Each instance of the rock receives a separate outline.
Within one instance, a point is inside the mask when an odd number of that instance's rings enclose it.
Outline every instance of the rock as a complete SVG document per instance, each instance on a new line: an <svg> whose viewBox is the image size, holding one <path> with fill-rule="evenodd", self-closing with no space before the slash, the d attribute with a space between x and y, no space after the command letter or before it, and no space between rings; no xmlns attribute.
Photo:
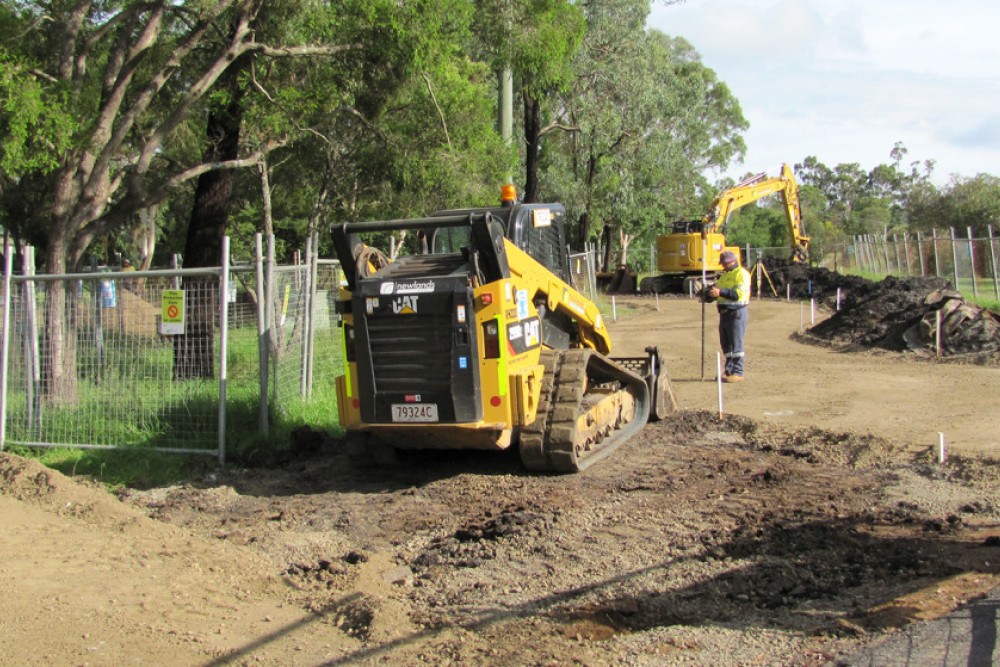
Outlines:
<svg viewBox="0 0 1000 667"><path fill-rule="evenodd" d="M399 585L411 585L414 577L412 570L408 567L404 565L390 569L382 573L382 579L388 583Z"/></svg>

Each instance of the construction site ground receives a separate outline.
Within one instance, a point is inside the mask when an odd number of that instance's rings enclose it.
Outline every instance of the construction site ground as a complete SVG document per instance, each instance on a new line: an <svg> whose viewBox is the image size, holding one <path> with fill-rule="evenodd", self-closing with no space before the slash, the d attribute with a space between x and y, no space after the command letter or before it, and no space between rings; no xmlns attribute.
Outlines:
<svg viewBox="0 0 1000 667"><path fill-rule="evenodd" d="M871 664L886 639L903 636L1000 586L1000 366L824 343L798 331L810 325L810 307L771 299L751 302L746 382L722 386L722 416L716 382L717 313L704 308L705 355L702 359L702 306L691 299L617 296L616 355L636 355L653 343L666 355L682 412L646 428L608 460L578 475L542 475L523 472L516 453L405 452L398 467L358 469L349 465L340 441L322 433L300 430L285 462L265 468L227 467L175 487L125 490L117 499L91 480L68 477L11 454L0 454L0 664L158 665L450 665L788 665ZM947 460L939 463L939 432L944 434ZM996 630L986 656L996 655Z"/></svg>

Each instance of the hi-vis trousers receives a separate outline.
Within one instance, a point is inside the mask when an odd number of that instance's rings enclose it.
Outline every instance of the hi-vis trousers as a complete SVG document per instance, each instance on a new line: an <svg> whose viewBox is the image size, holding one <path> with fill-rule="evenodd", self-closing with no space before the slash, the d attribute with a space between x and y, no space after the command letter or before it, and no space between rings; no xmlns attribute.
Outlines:
<svg viewBox="0 0 1000 667"><path fill-rule="evenodd" d="M725 364L724 375L744 376L745 353L744 348L744 337L748 319L748 310L746 305L735 309L722 307L719 308L720 317L719 328L720 343L725 357Z"/></svg>

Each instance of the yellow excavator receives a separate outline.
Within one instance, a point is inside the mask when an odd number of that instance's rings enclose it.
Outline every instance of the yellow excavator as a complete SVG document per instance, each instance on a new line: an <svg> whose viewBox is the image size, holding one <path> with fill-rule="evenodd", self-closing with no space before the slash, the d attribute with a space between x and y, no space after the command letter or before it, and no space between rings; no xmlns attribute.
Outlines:
<svg viewBox="0 0 1000 667"><path fill-rule="evenodd" d="M612 358L610 333L598 308L572 287L564 225L566 209L560 204L519 204L512 186L505 186L500 206L442 211L423 218L336 224L330 232L347 281L338 296L345 346L345 373L336 380L340 424L346 428L348 453L361 461L388 463L403 449L467 449L500 450L517 445L523 465L532 470L566 472L581 471L607 456L652 419L662 418L677 408L664 360L656 347L646 347L646 357ZM364 235L413 229L419 242L419 251L387 263L373 262Z"/></svg>
<svg viewBox="0 0 1000 667"><path fill-rule="evenodd" d="M787 221L792 262L807 262L809 257L809 237L805 236L796 181L789 164L783 164L779 176L768 176L768 172L759 173L719 193L701 220L695 221L682 220L674 223L671 232L657 237L657 265L661 275L644 279L640 285L640 292L696 292L700 289L703 270L707 278L712 279L723 269L718 258L723 251L731 251L740 257L740 247L726 245L725 233L729 217L736 210L771 194L780 193Z"/></svg>

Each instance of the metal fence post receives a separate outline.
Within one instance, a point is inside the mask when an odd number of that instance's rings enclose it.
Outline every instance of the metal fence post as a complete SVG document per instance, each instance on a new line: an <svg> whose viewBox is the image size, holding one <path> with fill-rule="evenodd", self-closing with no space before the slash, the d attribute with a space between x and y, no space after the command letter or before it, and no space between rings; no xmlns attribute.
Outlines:
<svg viewBox="0 0 1000 667"><path fill-rule="evenodd" d="M941 260L938 256L937 247L937 229L931 229L931 241L934 245L934 277L941 278Z"/></svg>
<svg viewBox="0 0 1000 667"><path fill-rule="evenodd" d="M973 289L974 298L978 298L978 289L975 263L974 244L972 226L967 226L968 240L968 253L970 261L970 267Z"/></svg>
<svg viewBox="0 0 1000 667"><path fill-rule="evenodd" d="M275 237L272 233L267 238L267 244L265 264L266 328L269 360L277 348L276 313L276 289L274 273L275 261ZM277 379L278 367L274 365L275 375L269 388L270 400L272 404L277 405L278 391L278 383Z"/></svg>
<svg viewBox="0 0 1000 667"><path fill-rule="evenodd" d="M226 433L227 364L228 344L228 292L230 263L229 259L230 241L229 236L222 236L222 247L221 270L219 283L220 317L220 344L219 367L219 414L218 437L218 460L220 465L225 465Z"/></svg>
<svg viewBox="0 0 1000 667"><path fill-rule="evenodd" d="M956 235L954 227L950 227L951 241L951 245L953 262L954 290L960 291L958 263L956 244Z"/></svg>
<svg viewBox="0 0 1000 667"><path fill-rule="evenodd" d="M34 281L28 280L24 284L25 315L27 319L24 339L25 347L25 377L27 408L27 422L33 427L40 427L42 423L42 405L40 391L41 376L40 371L40 350L36 300L36 290ZM23 267L24 275L28 277L35 275L35 248L31 246L24 246L22 250L23 254Z"/></svg>
<svg viewBox="0 0 1000 667"><path fill-rule="evenodd" d="M989 243L991 262L991 267L995 294L998 301L1000 301L1000 280L998 280L998 271L996 254L994 247L993 227L990 224L988 227Z"/></svg>
<svg viewBox="0 0 1000 667"><path fill-rule="evenodd" d="M901 272L902 265L900 259L898 236L899 235L895 234L893 236L893 242L895 258L895 272L897 273Z"/></svg>
<svg viewBox="0 0 1000 667"><path fill-rule="evenodd" d="M318 259L319 235L318 231L313 231L313 254L312 252L309 306L308 346L307 365L307 397L312 397L314 360L315 356L315 333L316 329L315 320L318 289Z"/></svg>
<svg viewBox="0 0 1000 667"><path fill-rule="evenodd" d="M3 279L4 289L3 294L2 339L0 343L0 452L4 448L6 433L7 410L8 360L10 333L11 280L13 262L13 246L7 244L4 248L4 275Z"/></svg>
<svg viewBox="0 0 1000 667"><path fill-rule="evenodd" d="M908 276L912 275L912 271L910 258L909 247L909 242L907 236L907 232L903 232L903 244L907 273Z"/></svg>
<svg viewBox="0 0 1000 667"><path fill-rule="evenodd" d="M309 296L311 292L310 280L311 276L312 235L310 234L306 240L305 258L302 267L301 278L299 275L300 271L296 271L296 283L301 285L300 298L304 299L304 308L302 308L301 339L300 380L300 397L305 398L307 394L308 337L309 321Z"/></svg>
<svg viewBox="0 0 1000 667"><path fill-rule="evenodd" d="M171 267L174 271L181 267L181 255L177 253L173 253L171 259ZM181 276L177 276L173 278L173 290L181 290Z"/></svg>
<svg viewBox="0 0 1000 667"><path fill-rule="evenodd" d="M255 233L255 261L257 293L256 304L258 339L259 393L259 429L265 438L269 438L269 410L268 401L269 371L269 358L265 311L266 299L263 259L262 233Z"/></svg>
<svg viewBox="0 0 1000 667"><path fill-rule="evenodd" d="M920 269L920 276L922 277L926 275L925 267L925 263L922 240L921 234L920 230L916 232L917 240L917 244L918 254Z"/></svg>

